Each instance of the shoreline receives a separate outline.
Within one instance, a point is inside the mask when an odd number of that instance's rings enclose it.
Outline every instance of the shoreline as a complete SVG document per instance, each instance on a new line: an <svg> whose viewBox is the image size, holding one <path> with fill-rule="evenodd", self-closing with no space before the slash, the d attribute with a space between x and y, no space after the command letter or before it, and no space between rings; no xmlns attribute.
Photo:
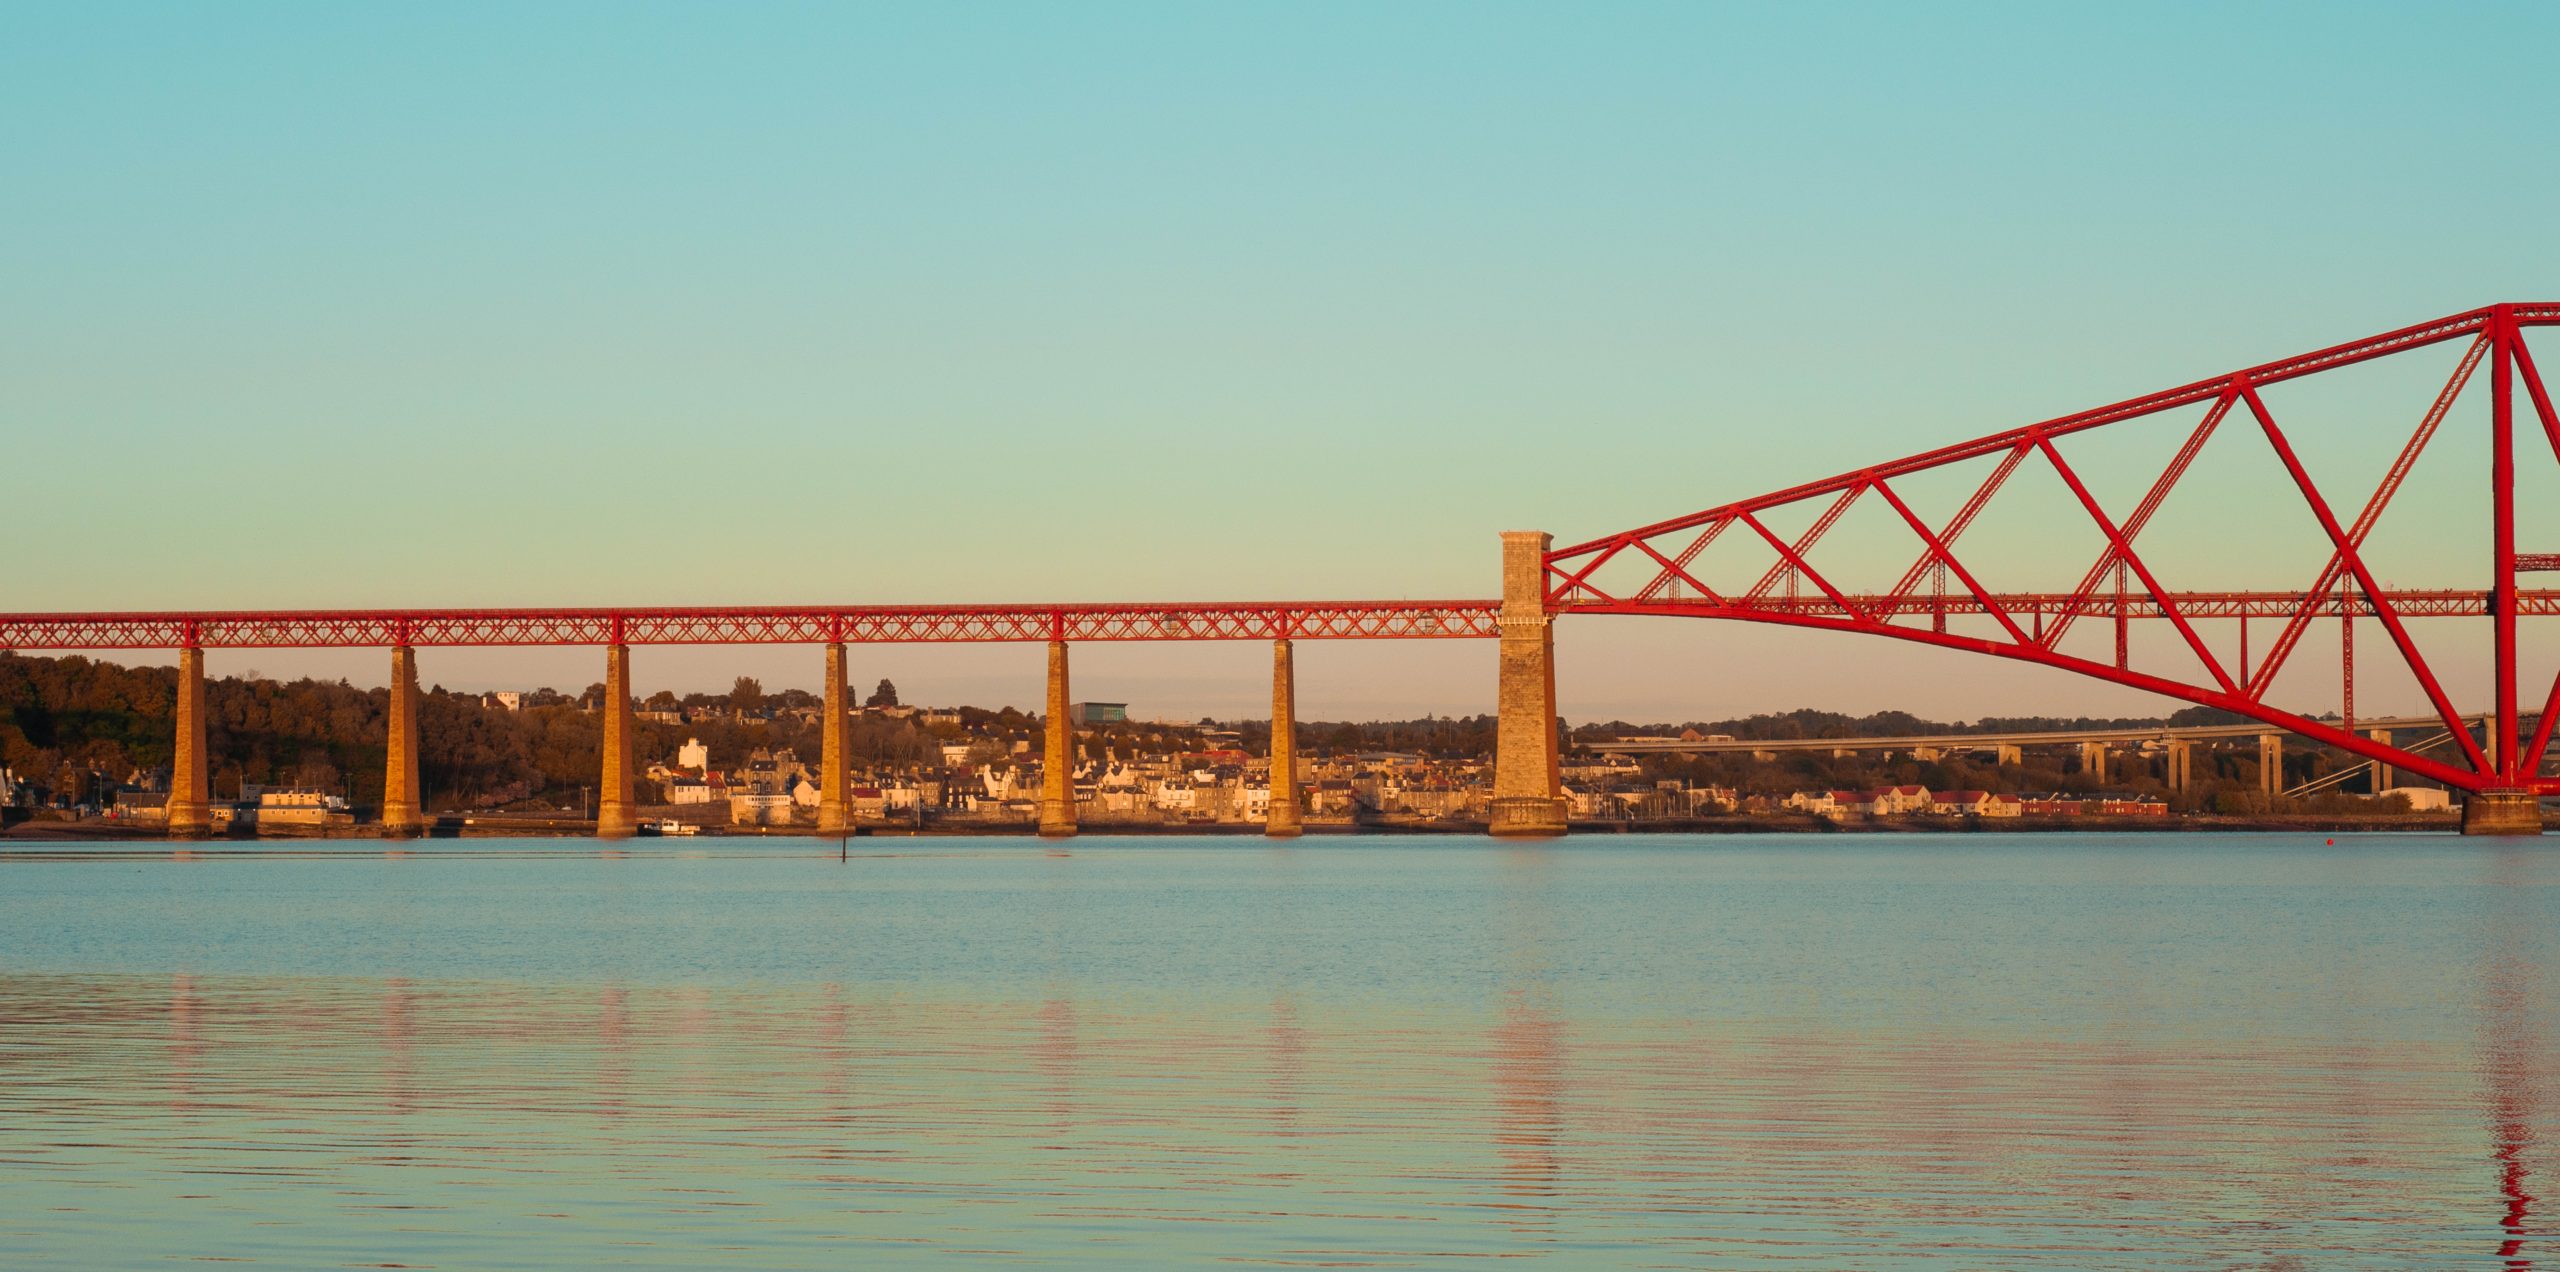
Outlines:
<svg viewBox="0 0 2560 1272"><path fill-rule="evenodd" d="M2459 813L2372 815L2300 813L2245 816L2206 814L2135 817L1828 819L1808 814L1568 823L1566 838L1637 835L1863 835L2089 833L2460 832ZM29 820L0 831L0 842L80 841L150 843L225 842L231 843L363 840L397 844L371 824L218 835L202 841L172 840L159 828L128 823ZM593 839L592 823L556 818L442 818L418 839L536 838ZM1305 838L1388 837L1491 838L1481 822L1312 822L1302 826ZM1250 823L1087 822L1079 834L1096 837L1265 837L1261 825ZM1036 828L1027 822L977 825L859 825L843 838L1038 838ZM640 835L616 841L714 839L828 839L810 827L713 827L691 836Z"/></svg>

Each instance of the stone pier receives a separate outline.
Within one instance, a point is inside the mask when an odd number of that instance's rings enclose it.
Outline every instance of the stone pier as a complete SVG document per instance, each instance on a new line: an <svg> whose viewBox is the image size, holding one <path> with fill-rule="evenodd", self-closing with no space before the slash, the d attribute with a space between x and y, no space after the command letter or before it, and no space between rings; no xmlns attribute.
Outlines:
<svg viewBox="0 0 2560 1272"><path fill-rule="evenodd" d="M384 838L403 839L418 837L426 828L421 803L418 708L419 702L414 649L404 644L393 648L388 707L385 790L381 810L381 832Z"/></svg>
<svg viewBox="0 0 2560 1272"><path fill-rule="evenodd" d="M1488 831L1496 836L1555 836L1566 830L1566 805L1561 796L1559 741L1557 737L1551 620L1544 606L1545 556L1552 538L1541 531L1503 532L1503 597L1499 620L1498 732L1493 794L1488 811Z"/></svg>
<svg viewBox="0 0 2560 1272"><path fill-rule="evenodd" d="M1067 838L1078 833L1073 780L1073 730L1069 715L1069 664L1067 643L1053 639L1048 646L1048 697L1042 761L1042 792L1038 812L1038 832L1042 837Z"/></svg>
<svg viewBox="0 0 2560 1272"><path fill-rule="evenodd" d="M211 833L206 709L201 648L189 646L179 651L175 712L176 734L171 787L166 806L167 832L172 838L205 838Z"/></svg>
<svg viewBox="0 0 2560 1272"><path fill-rule="evenodd" d="M824 716L822 724L817 835L837 838L851 833L853 823L849 813L848 703L846 649L842 642L832 642L825 647Z"/></svg>
<svg viewBox="0 0 2560 1272"><path fill-rule="evenodd" d="M1269 798L1264 833L1272 838L1291 838L1302 834L1302 813L1295 764L1293 643L1288 638L1274 640L1273 711L1271 724Z"/></svg>
<svg viewBox="0 0 2560 1272"><path fill-rule="evenodd" d="M2023 751L2020 745L2003 743L1994 745L1994 763L1998 766L2020 766L2023 761Z"/></svg>
<svg viewBox="0 0 2560 1272"><path fill-rule="evenodd" d="M2283 794L2283 735L2277 733L2259 734L2259 764L2261 793L2272 800Z"/></svg>
<svg viewBox="0 0 2560 1272"><path fill-rule="evenodd" d="M602 761L597 810L596 836L600 839L623 839L636 833L637 825L632 796L633 787L632 764L636 740L629 682L629 653L627 645L617 643L608 647L606 687L602 718Z"/></svg>
<svg viewBox="0 0 2560 1272"><path fill-rule="evenodd" d="M2164 785L2173 792L2183 792L2191 789L2193 780L2192 767L2194 743L2185 741L2172 741L2167 744L2164 754Z"/></svg>
<svg viewBox="0 0 2560 1272"><path fill-rule="evenodd" d="M2108 750L2105 742L2085 742L2080 744L2082 773L2103 786L2108 780Z"/></svg>
<svg viewBox="0 0 2560 1272"><path fill-rule="evenodd" d="M2543 826L2539 797L2527 791L2485 791L2469 794L2463 801L2462 834L2467 835L2525 836L2542 834Z"/></svg>
<svg viewBox="0 0 2560 1272"><path fill-rule="evenodd" d="M2375 760L2372 770L2372 793L2377 795L2395 785L2396 775L2393 766ZM2392 744L2394 739L2393 730L2386 728L2369 729L2366 734L2369 740L2388 746Z"/></svg>

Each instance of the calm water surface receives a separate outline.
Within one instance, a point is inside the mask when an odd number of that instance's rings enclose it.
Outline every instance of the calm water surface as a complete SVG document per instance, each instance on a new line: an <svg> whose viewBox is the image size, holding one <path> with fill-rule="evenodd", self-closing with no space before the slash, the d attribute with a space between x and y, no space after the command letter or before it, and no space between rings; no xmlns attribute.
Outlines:
<svg viewBox="0 0 2560 1272"><path fill-rule="evenodd" d="M2553 1035L2560 1018L2560 848L2436 836L1591 838L1535 847L1413 841L861 841L848 863L807 844L597 851L578 841L479 841L383 851L0 852L0 1267L130 1267L205 1260L297 1267L1032 1265L1434 1267L1490 1256L1575 1268L2560 1268Z"/></svg>

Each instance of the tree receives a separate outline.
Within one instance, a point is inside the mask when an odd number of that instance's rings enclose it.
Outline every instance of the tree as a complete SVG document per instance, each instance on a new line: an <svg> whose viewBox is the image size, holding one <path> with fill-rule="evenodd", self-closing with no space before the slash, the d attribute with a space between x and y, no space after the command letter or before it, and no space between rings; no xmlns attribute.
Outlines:
<svg viewBox="0 0 2560 1272"><path fill-rule="evenodd" d="M576 705L583 709L596 709L605 706L608 696L608 686L602 682L590 683L580 695Z"/></svg>
<svg viewBox="0 0 2560 1272"><path fill-rule="evenodd" d="M336 793L342 782L342 775L325 751L306 750L295 772L295 784L300 787Z"/></svg>
<svg viewBox="0 0 2560 1272"><path fill-rule="evenodd" d="M729 698L731 707L742 713L753 712L762 708L766 697L758 679L742 676L735 679Z"/></svg>
<svg viewBox="0 0 2560 1272"><path fill-rule="evenodd" d="M681 705L678 698L671 690L661 689L647 698L644 705L647 709L655 711L673 711Z"/></svg>
<svg viewBox="0 0 2560 1272"><path fill-rule="evenodd" d="M872 708L900 706L896 688L891 680L884 678L879 681L876 689L866 700L864 706Z"/></svg>

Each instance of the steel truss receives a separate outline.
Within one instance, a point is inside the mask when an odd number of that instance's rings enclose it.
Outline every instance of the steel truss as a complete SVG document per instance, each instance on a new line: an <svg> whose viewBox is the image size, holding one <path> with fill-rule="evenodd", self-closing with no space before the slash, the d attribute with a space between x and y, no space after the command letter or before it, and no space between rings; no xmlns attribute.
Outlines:
<svg viewBox="0 0 2560 1272"><path fill-rule="evenodd" d="M1547 556L1548 611L1721 618L1872 634L2046 665L2240 714L2462 789L2560 793L2560 779L2539 772L2560 707L2560 677L2556 677L2529 743L2522 735L2516 664L2518 617L2560 613L2560 593L2519 589L2518 572L2560 568L2560 554L2519 554L2515 547L2514 386L2520 380L2556 460L2560 458L2560 418L2521 334L2525 327L2560 326L2560 302L2495 305L1923 453L1555 550ZM2200 593L2171 590L2148 566L2134 542L2216 431L2235 415L2249 421L2282 465L2291 487L2275 497L2300 499L2332 545L2326 565L2298 591ZM2458 339L2469 341L2455 369L2353 521L2343 522L2260 397L2264 387ZM2361 555L2365 539L2482 363L2489 372L2492 468L2486 493L2492 528L2491 585L2487 591L2391 590L2379 586ZM1993 592L1963 563L1957 541L2019 468L2033 462L2051 467L2106 542L2075 588L2064 592ZM2452 764L2365 737L2353 727L2353 620L2378 621L2462 752ZM2109 513L2055 447L2057 438L2199 404L2206 412L2136 505ZM1910 531L1918 557L1887 593L1851 595L1807 559L1849 507L1872 494ZM2488 617L2496 689L2485 740L2474 735L2403 624L2412 618ZM2312 620L2325 616L2341 621L2348 719L2320 722L2270 705L2264 698ZM1914 513L1893 486L1905 476L1996 456L1999 461L1954 515L1934 525ZM1691 571L1700 552L1730 530L1762 540L1777 560L1748 585L1719 591ZM2145 672L2132 667L2125 627L2133 619L2168 621L2204 672L2203 678ZM2113 663L2063 653L2058 643L2081 617L2115 624ZM2193 626L2210 618L2243 620L2238 660L2223 662ZM1593 583L1595 571L1621 557L1643 565L1644 584L1619 596ZM1771 531L1765 513L1826 500L1809 528L1787 541ZM2280 619L2279 631L2254 663L2247 650L2247 618ZM1955 614L1989 616L1999 633L1989 637L1948 632L1945 618ZM1800 582L1820 595L1798 596Z"/></svg>
<svg viewBox="0 0 2560 1272"><path fill-rule="evenodd" d="M1318 639L1438 639L1495 637L1498 601L1374 601L1164 604L659 608L43 614L0 615L0 650L73 650L197 648L282 648L849 643L918 643Z"/></svg>

